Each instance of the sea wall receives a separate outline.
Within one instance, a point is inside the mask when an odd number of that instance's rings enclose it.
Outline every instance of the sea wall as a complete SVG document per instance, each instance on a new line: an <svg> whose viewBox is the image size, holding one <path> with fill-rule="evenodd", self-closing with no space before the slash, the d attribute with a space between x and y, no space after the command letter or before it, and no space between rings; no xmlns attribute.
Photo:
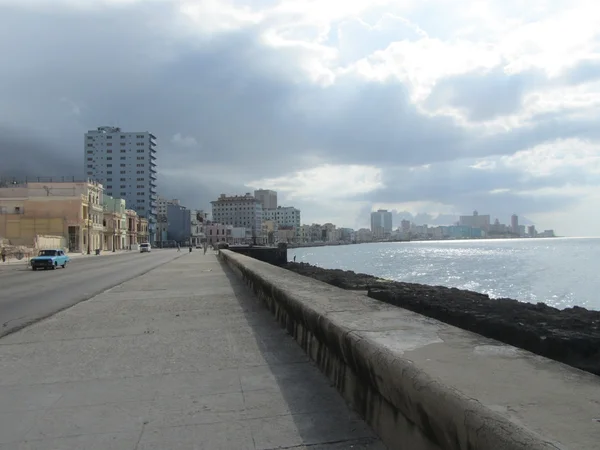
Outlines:
<svg viewBox="0 0 600 450"><path fill-rule="evenodd" d="M600 402L600 379L592 375L407 310L367 297L364 293L345 290L227 250L221 250L219 256L248 286L330 380L347 401L372 427L390 449L433 450L508 450L567 449L590 450L597 448L598 423L593 420Z"/></svg>
<svg viewBox="0 0 600 450"><path fill-rule="evenodd" d="M575 307L559 310L543 303L531 304L507 298L493 299L486 295L470 291L438 286L432 286L383 280L370 275L334 269L325 269L305 263L291 263L285 266L288 270L348 290L366 290L369 297L403 308L523 349L595 374L600 376L600 311L594 311L579 307Z"/></svg>
<svg viewBox="0 0 600 450"><path fill-rule="evenodd" d="M250 246L246 245L240 246L228 246L227 248L230 250L273 265L279 266L283 266L287 264L287 246L284 242L276 247L258 246Z"/></svg>

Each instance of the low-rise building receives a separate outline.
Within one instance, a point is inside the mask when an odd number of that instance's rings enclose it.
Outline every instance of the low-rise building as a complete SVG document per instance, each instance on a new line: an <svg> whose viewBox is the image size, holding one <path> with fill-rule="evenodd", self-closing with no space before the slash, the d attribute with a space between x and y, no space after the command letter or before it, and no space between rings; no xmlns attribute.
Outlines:
<svg viewBox="0 0 600 450"><path fill-rule="evenodd" d="M138 228L137 233L137 243L140 244L149 242L149 224L148 219L143 217L139 217L139 220L137 224Z"/></svg>
<svg viewBox="0 0 600 450"><path fill-rule="evenodd" d="M123 250L127 248L127 232L126 209L126 203L124 199L116 198L109 196L104 196L103 205L104 240L103 245L103 249L107 251L112 251Z"/></svg>
<svg viewBox="0 0 600 450"><path fill-rule="evenodd" d="M36 242L39 242L38 236L50 236L59 237L65 248L71 252L91 252L102 247L104 229L103 222L103 185L90 181L77 181L65 182L48 179L48 181L24 182L13 182L10 186L0 187L0 236L13 244L35 248Z"/></svg>
<svg viewBox="0 0 600 450"><path fill-rule="evenodd" d="M232 236L232 231L234 227L232 225L228 225L217 223L210 223L205 226L206 239L209 244L215 244L219 242L225 242L230 243Z"/></svg>
<svg viewBox="0 0 600 450"><path fill-rule="evenodd" d="M126 222L126 228L127 234L126 243L127 249L131 250L133 246L137 245L137 234L138 224L139 218L135 210L127 209L125 210Z"/></svg>

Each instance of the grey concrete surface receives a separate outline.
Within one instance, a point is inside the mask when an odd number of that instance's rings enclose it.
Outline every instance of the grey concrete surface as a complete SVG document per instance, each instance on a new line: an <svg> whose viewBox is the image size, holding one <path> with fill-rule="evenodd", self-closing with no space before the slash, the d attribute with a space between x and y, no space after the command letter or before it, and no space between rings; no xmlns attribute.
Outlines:
<svg viewBox="0 0 600 450"><path fill-rule="evenodd" d="M55 270L33 271L25 265L11 265L2 267L0 271L0 337L5 335L25 325L89 298L107 289L130 279L182 255L173 249L158 250L147 253L132 252L105 256L86 256L72 259L65 269L59 268Z"/></svg>
<svg viewBox="0 0 600 450"><path fill-rule="evenodd" d="M0 450L177 450L305 449L318 450L366 449L381 450L385 448L364 422L348 409L344 401L302 351L242 283L219 263L214 255L193 252L46 319L0 339Z"/></svg>
<svg viewBox="0 0 600 450"><path fill-rule="evenodd" d="M334 367L333 378L349 402L368 396L365 392L369 388L369 401L362 412L390 448L431 449L456 449L475 448L480 450L549 449L595 450L600 448L600 377L460 329L427 317L368 298L229 251L222 251L223 258L260 290L265 299L270 300L280 319L293 326L299 340L322 366ZM409 436L409 430L420 429L420 436ZM394 405L382 413L383 406ZM272 296L275 286L278 297Z"/></svg>

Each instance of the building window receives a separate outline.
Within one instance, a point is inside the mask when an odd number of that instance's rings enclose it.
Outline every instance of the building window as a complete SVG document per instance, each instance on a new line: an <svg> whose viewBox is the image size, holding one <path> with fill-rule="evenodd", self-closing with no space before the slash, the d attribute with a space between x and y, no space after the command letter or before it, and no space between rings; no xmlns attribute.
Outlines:
<svg viewBox="0 0 600 450"><path fill-rule="evenodd" d="M125 182L126 180L126 178L121 178L120 180L121 182ZM126 186L122 186L123 188Z"/></svg>
<svg viewBox="0 0 600 450"><path fill-rule="evenodd" d="M124 192L122 192L119 194L123 197L127 194Z"/></svg>
<svg viewBox="0 0 600 450"><path fill-rule="evenodd" d="M108 176L109 175L112 175L112 171L107 171Z"/></svg>
<svg viewBox="0 0 600 450"><path fill-rule="evenodd" d="M87 147L93 147L93 144L87 144Z"/></svg>
<svg viewBox="0 0 600 450"><path fill-rule="evenodd" d="M122 153L126 153L126 149L121 149L120 152Z"/></svg>
<svg viewBox="0 0 600 450"><path fill-rule="evenodd" d="M93 161L93 158L89 157L88 156L87 161Z"/></svg>
<svg viewBox="0 0 600 450"><path fill-rule="evenodd" d="M121 160L126 160L126 157L120 157Z"/></svg>
<svg viewBox="0 0 600 450"><path fill-rule="evenodd" d="M127 171L124 170L120 171L120 174L126 174L126 172Z"/></svg>
<svg viewBox="0 0 600 450"><path fill-rule="evenodd" d="M142 156L143 157L137 157L137 160L143 160L146 158Z"/></svg>
<svg viewBox="0 0 600 450"><path fill-rule="evenodd" d="M112 178L107 178L107 182L112 182Z"/></svg>
<svg viewBox="0 0 600 450"><path fill-rule="evenodd" d="M87 154L93 154L93 150L89 150L88 149Z"/></svg>
<svg viewBox="0 0 600 450"><path fill-rule="evenodd" d="M107 164L107 167L111 167L112 169L112 164Z"/></svg>
<svg viewBox="0 0 600 450"><path fill-rule="evenodd" d="M126 143L122 143L119 145L124 146L126 145Z"/></svg>
<svg viewBox="0 0 600 450"><path fill-rule="evenodd" d="M107 143L106 146L110 146L108 147L112 146L112 143Z"/></svg>
<svg viewBox="0 0 600 450"><path fill-rule="evenodd" d="M107 160L112 160L112 157L107 157Z"/></svg>
<svg viewBox="0 0 600 450"><path fill-rule="evenodd" d="M92 167L93 169L93 165L87 165L87 168L91 169Z"/></svg>
<svg viewBox="0 0 600 450"><path fill-rule="evenodd" d="M105 137L108 139L112 139L112 137L113 136L109 135Z"/></svg>
<svg viewBox="0 0 600 450"><path fill-rule="evenodd" d="M107 152L108 153L112 153L112 149L108 149Z"/></svg>
<svg viewBox="0 0 600 450"><path fill-rule="evenodd" d="M112 185L107 185L107 189L112 189ZM110 196L110 193L109 194Z"/></svg>
<svg viewBox="0 0 600 450"><path fill-rule="evenodd" d="M126 167L126 164L122 163L121 162L120 167Z"/></svg>

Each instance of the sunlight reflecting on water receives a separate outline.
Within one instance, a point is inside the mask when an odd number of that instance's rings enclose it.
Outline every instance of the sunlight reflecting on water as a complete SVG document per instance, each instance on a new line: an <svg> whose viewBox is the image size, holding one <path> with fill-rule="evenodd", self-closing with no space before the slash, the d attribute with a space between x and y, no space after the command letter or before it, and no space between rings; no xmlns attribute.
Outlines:
<svg viewBox="0 0 600 450"><path fill-rule="evenodd" d="M289 250L288 255L290 261L296 254L298 262L306 262L327 268L336 268L366 273L394 280L467 289L487 294L494 298L507 297L529 302L543 302L559 308L570 307L576 305L600 310L600 301L595 294L598 289L597 274L600 258L600 239L594 238L578 239L556 238L552 239L532 239L393 243L381 244L365 244Z"/></svg>

